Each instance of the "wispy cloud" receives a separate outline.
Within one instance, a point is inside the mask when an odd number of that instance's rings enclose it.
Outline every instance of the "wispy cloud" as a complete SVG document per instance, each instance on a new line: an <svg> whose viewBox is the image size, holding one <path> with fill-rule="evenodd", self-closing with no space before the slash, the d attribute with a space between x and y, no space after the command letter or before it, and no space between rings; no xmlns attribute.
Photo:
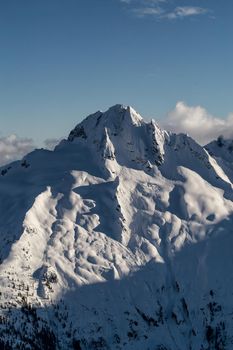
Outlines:
<svg viewBox="0 0 233 350"><path fill-rule="evenodd" d="M124 3L133 14L138 17L153 17L157 19L163 19L172 20L203 15L210 13L209 9L203 7L191 6L180 6L172 7L172 2L170 5L170 0L120 0L121 3Z"/></svg>
<svg viewBox="0 0 233 350"><path fill-rule="evenodd" d="M182 6L184 7L179 6L181 7L176 7L173 11L165 13L164 16L165 17L169 19L174 19L187 17L194 16L202 15L208 13L209 11L208 9L200 7L188 6Z"/></svg>
<svg viewBox="0 0 233 350"><path fill-rule="evenodd" d="M144 7L142 8L138 8L132 9L132 11L137 17L141 17L150 16L158 17L162 15L164 11L159 7Z"/></svg>
<svg viewBox="0 0 233 350"><path fill-rule="evenodd" d="M219 118L212 115L204 108L200 106L189 106L183 102L178 102L173 110L169 112L167 116L164 121L159 123L166 129L173 132L180 132L187 133L201 144L204 145L221 135L228 139L233 139L233 113L230 114L224 119Z"/></svg>

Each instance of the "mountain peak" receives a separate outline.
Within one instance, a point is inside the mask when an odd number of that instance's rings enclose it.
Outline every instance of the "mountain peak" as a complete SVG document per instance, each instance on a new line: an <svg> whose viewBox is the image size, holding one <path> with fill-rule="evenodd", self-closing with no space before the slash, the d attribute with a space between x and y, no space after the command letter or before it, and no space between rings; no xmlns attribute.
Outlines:
<svg viewBox="0 0 233 350"><path fill-rule="evenodd" d="M112 161L116 159L116 164L139 168L145 167L149 160L151 164L161 164L163 160L163 152L165 139L168 135L165 131L161 130L154 121L148 122L144 121L140 114L135 111L131 106L125 106L120 104L116 104L108 109L106 112L97 111L96 113L90 115L75 127L69 134L68 141L79 144L82 144L90 150L96 159L99 159L101 165L104 159L104 168L111 168L113 173L117 174L117 169L113 169L112 162L110 165L109 160ZM106 158L108 161L106 165Z"/></svg>
<svg viewBox="0 0 233 350"><path fill-rule="evenodd" d="M140 126L143 122L143 118L130 106L125 106L120 104L116 104L108 109L108 110L104 112L100 111L94 112L96 113L91 114L87 117L72 130L69 135L68 140L72 141L76 138L80 138L85 139L91 134L96 133L97 128L99 132L103 132L105 127L109 129L116 133L118 131L128 126Z"/></svg>
<svg viewBox="0 0 233 350"><path fill-rule="evenodd" d="M106 113L108 114L108 118L118 118L122 115L124 115L124 117L129 119L130 120L131 120L134 125L139 125L143 122L143 118L141 116L133 107L129 106L125 106L121 104L117 104L111 107L110 107Z"/></svg>
<svg viewBox="0 0 233 350"><path fill-rule="evenodd" d="M159 169L164 176L174 179L175 178L179 179L180 176L175 170L177 162L185 164L192 169L196 171L201 171L197 168L201 165L201 170L205 176L210 177L202 167L203 163L207 169L212 169L214 178L218 177L219 170L210 164L209 157L205 150L186 134L173 134L161 129L154 120L147 122L130 106L125 106L120 104L116 104L104 112L98 111L88 116L71 131L67 141L89 150L100 168L104 171L105 175L112 177L118 174L119 169L118 165L124 166L152 173ZM190 165L189 158L194 158ZM151 167L147 166L149 160ZM198 165L199 161L202 164Z"/></svg>

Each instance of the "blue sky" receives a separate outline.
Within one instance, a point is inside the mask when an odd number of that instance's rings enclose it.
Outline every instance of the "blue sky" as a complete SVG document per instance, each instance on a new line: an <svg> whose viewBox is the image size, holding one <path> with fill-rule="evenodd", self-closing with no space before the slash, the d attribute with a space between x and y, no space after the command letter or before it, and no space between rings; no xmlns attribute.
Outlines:
<svg viewBox="0 0 233 350"><path fill-rule="evenodd" d="M163 120L169 111L176 109L176 101L184 101L187 106L203 106L212 117L225 118L233 111L232 99L233 85L233 27L232 23L233 7L233 0L68 0L1 0L0 6L0 138L14 133L22 137L31 137L39 146L46 138L55 138L66 135L72 127L86 115L99 109L103 110L116 103L130 104L144 116Z"/></svg>

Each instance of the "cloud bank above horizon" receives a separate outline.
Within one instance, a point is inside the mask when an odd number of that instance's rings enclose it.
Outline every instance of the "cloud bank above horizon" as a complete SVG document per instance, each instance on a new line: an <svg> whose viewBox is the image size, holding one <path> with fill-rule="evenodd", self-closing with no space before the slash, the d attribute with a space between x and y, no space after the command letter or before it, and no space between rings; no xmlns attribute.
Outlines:
<svg viewBox="0 0 233 350"><path fill-rule="evenodd" d="M206 109L201 106L190 106L182 101L178 101L174 109L167 113L167 114L164 118L159 120L158 123L162 128L175 133L186 133L203 146L216 139L221 135L226 139L233 139L233 113L230 113L225 119L211 115ZM0 166L2 166L19 159L37 147L33 139L20 137L14 134L10 134L12 135L0 137ZM51 150L63 139L61 138L45 139L44 144L44 148Z"/></svg>

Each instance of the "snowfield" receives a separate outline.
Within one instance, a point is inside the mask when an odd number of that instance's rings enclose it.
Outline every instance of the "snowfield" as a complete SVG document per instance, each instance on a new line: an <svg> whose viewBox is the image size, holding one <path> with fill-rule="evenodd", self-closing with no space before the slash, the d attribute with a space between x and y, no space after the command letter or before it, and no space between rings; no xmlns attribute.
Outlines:
<svg viewBox="0 0 233 350"><path fill-rule="evenodd" d="M62 141L53 151L41 149L33 151L21 160L0 168L0 349L33 349L90 350L94 349L171 350L233 350L233 150L230 141L216 141L203 148L187 135L183 134L176 135L160 129L154 121L146 122L133 108L116 105L104 113L98 112L89 116L74 128L67 139Z"/></svg>

